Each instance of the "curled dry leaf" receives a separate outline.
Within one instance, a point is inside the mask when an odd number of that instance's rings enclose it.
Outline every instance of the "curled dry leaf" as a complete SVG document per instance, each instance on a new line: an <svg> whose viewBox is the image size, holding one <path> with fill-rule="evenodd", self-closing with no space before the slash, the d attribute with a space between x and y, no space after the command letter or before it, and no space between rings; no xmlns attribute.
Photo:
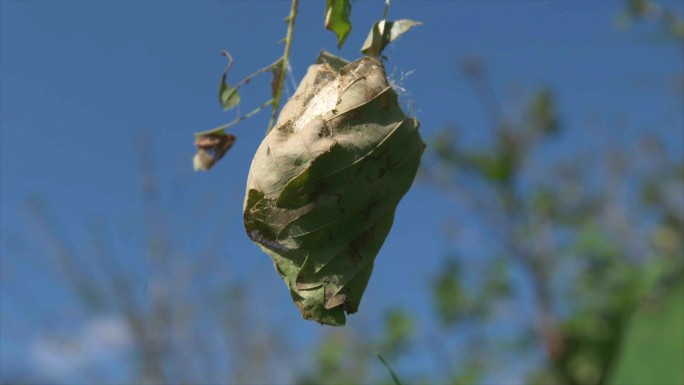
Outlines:
<svg viewBox="0 0 684 385"><path fill-rule="evenodd" d="M213 132L207 134L203 133L197 134L195 144L197 152L193 159L193 166L195 171L206 171L212 168L225 154L232 146L236 139L234 135L223 132Z"/></svg>
<svg viewBox="0 0 684 385"><path fill-rule="evenodd" d="M382 20L374 23L374 24L362 47L361 52L368 56L376 57L380 56L385 48L392 42L412 28L420 25L423 23L407 19L400 19L402 20L390 21Z"/></svg>
<svg viewBox="0 0 684 385"><path fill-rule="evenodd" d="M288 286L293 300L305 318L329 325L344 325L348 314L356 312L372 272L374 261L391 227L396 207L413 182L425 146L418 132L419 122L405 115L398 104L397 95L388 82L382 63L377 58L364 57L351 63L324 52L319 59L319 64L312 65L293 96L284 107L274 128L268 133L255 154L249 174L244 209L244 223L249 237L273 259L276 269Z"/></svg>

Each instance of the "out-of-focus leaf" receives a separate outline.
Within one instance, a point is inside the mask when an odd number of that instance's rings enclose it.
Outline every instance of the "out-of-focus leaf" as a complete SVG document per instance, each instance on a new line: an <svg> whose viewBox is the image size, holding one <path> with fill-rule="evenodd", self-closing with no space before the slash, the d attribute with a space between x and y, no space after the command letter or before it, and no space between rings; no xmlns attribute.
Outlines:
<svg viewBox="0 0 684 385"><path fill-rule="evenodd" d="M514 170L514 165L510 160L506 153L476 153L468 155L467 159L467 163L475 169L481 175L494 182L504 182L509 180Z"/></svg>
<svg viewBox="0 0 684 385"><path fill-rule="evenodd" d="M325 24L325 28L335 33L338 40L337 48L340 49L351 31L351 23L349 18L351 11L351 4L349 0L327 0L326 5Z"/></svg>
<svg viewBox="0 0 684 385"><path fill-rule="evenodd" d="M631 384L636 385L645 384L684 384L684 370L682 364L684 360L684 307L684 278L680 273L677 280L663 299L644 303L632 317L622 347L619 359L609 380L608 384Z"/></svg>
<svg viewBox="0 0 684 385"><path fill-rule="evenodd" d="M357 340L354 334L337 330L326 334L313 355L315 359L314 371L305 374L294 381L295 384L302 385L345 384L356 384L365 383L369 362L372 356L367 339Z"/></svg>
<svg viewBox="0 0 684 385"><path fill-rule="evenodd" d="M424 147L418 131L418 122L404 114L397 101L397 95L387 81L383 65L378 59L364 57L337 70L326 64L312 65L296 92L284 107L275 126L264 140L255 155L249 174L244 210L244 220L247 233L274 261L277 271L287 283L293 299L305 318L331 325L344 325L346 313L356 312L372 271L374 260L391 227L396 207L413 182Z"/></svg>
<svg viewBox="0 0 684 385"><path fill-rule="evenodd" d="M382 20L374 23L372 28L367 38L362 47L361 52L367 56L372 57L378 57L389 43L395 40L400 36L415 26L421 25L423 23L407 19L403 19L395 21L388 21Z"/></svg>
<svg viewBox="0 0 684 385"><path fill-rule="evenodd" d="M628 2L627 11L630 16L637 18L643 17L647 15L652 12L654 5L650 0L629 0Z"/></svg>
<svg viewBox="0 0 684 385"><path fill-rule="evenodd" d="M343 365L344 354L348 347L349 342L343 334L333 334L326 338L318 349L315 357L318 365L322 373L333 373L338 372Z"/></svg>
<svg viewBox="0 0 684 385"><path fill-rule="evenodd" d="M656 228L651 239L651 243L657 252L662 255L677 255L677 251L681 250L684 243L684 239L682 239L682 233L681 228L673 227L674 226L661 225Z"/></svg>
<svg viewBox="0 0 684 385"><path fill-rule="evenodd" d="M574 251L579 254L595 255L602 260L615 259L619 254L619 247L606 236L599 225L595 220L591 220L579 227L578 232L577 241L573 248Z"/></svg>
<svg viewBox="0 0 684 385"><path fill-rule="evenodd" d="M492 182L503 183L510 181L513 177L519 166L520 154L520 148L519 139L512 132L512 128L504 127L498 130L498 142L493 150L487 150L462 154L464 166L469 167L479 174Z"/></svg>
<svg viewBox="0 0 684 385"><path fill-rule="evenodd" d="M619 26L628 27L632 21L645 21L656 22L662 26L665 33L680 41L684 39L684 21L675 8L664 7L658 2L647 0L628 0L626 9L618 18Z"/></svg>
<svg viewBox="0 0 684 385"><path fill-rule="evenodd" d="M534 97L531 104L529 114L531 129L535 132L547 134L554 134L558 132L559 126L556 109L555 102L553 95L549 89L544 88L537 93Z"/></svg>
<svg viewBox="0 0 684 385"><path fill-rule="evenodd" d="M414 331L415 324L413 318L407 313L399 309L393 309L386 314L385 319L385 333L382 344L382 352L389 357L396 356L402 349L406 347L407 343Z"/></svg>
<svg viewBox="0 0 684 385"><path fill-rule="evenodd" d="M530 202L531 203L530 210L535 213L543 217L554 219L558 217L560 211L559 207L559 196L550 189L543 186L541 186L532 192Z"/></svg>
<svg viewBox="0 0 684 385"><path fill-rule="evenodd" d="M195 144L197 151L193 159L193 167L195 171L206 171L212 168L227 152L232 146L237 138L234 135L225 133L225 129L221 128L212 130L201 132L195 134L196 139Z"/></svg>
<svg viewBox="0 0 684 385"><path fill-rule="evenodd" d="M486 278L484 285L482 296L484 300L491 301L507 296L512 292L508 268L508 260L504 258L496 258L490 263L489 272Z"/></svg>
<svg viewBox="0 0 684 385"><path fill-rule="evenodd" d="M224 110L228 110L233 108L239 104L240 100L240 95L237 89L230 86L227 82L227 75L229 71L232 66L232 58L226 53L223 54L228 58L229 62L227 66L222 75L221 82L219 90L219 100Z"/></svg>
<svg viewBox="0 0 684 385"><path fill-rule="evenodd" d="M464 295L460 283L458 267L454 261L450 261L445 266L435 280L432 288L433 296L433 300L435 303L437 314L442 324L447 326L452 325L459 319L464 303Z"/></svg>
<svg viewBox="0 0 684 385"><path fill-rule="evenodd" d="M677 20L673 20L669 23L668 28L668 32L678 39L684 39L684 20L678 19Z"/></svg>
<svg viewBox="0 0 684 385"><path fill-rule="evenodd" d="M608 302L611 308L587 309L573 313L573 317L566 322L563 329L563 341L566 348L562 350L562 354L556 358L555 366L563 371L565 375L573 379L568 383L585 384L601 384L604 380L609 364L615 356L626 323L628 312L627 308L616 309L612 303ZM604 299L610 301L610 297Z"/></svg>
<svg viewBox="0 0 684 385"><path fill-rule="evenodd" d="M233 108L239 104L240 100L240 95L237 90L237 88L233 88L229 86L226 82L226 73L222 77L221 84L219 92L219 98L222 106L224 110L229 110Z"/></svg>
<svg viewBox="0 0 684 385"><path fill-rule="evenodd" d="M440 161L448 165L456 166L462 160L458 150L454 142L453 134L447 130L441 130L434 138L431 142L431 148Z"/></svg>

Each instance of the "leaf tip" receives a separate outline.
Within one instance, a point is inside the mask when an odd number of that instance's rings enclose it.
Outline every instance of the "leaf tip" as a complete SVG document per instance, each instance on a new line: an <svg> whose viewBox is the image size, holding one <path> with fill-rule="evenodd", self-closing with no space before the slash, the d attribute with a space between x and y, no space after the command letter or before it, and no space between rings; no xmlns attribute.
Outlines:
<svg viewBox="0 0 684 385"><path fill-rule="evenodd" d="M351 12L351 3L347 0L328 0L326 3L325 24L325 28L336 34L338 42L337 47L340 50L349 35L352 27L349 17Z"/></svg>

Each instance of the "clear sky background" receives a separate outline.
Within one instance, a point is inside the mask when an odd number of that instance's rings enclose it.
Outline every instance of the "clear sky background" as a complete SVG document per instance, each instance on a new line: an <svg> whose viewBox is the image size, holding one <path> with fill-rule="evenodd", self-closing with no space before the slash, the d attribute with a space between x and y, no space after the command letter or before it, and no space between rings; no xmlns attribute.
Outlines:
<svg viewBox="0 0 684 385"><path fill-rule="evenodd" d="M217 100L218 83L226 62L219 53L227 49L236 60L230 76L233 82L274 61L281 53L289 1L4 1L0 2L0 249L3 259L17 255L11 247L13 238L25 241L30 252L38 252L25 202L35 195L51 209L61 230L79 250L86 250L87 223L100 219L112 229L119 256L135 267L141 257L144 214L134 140L141 131L148 134L143 148L153 156L162 190L162 206L179 248L192 252L206 243L202 225L220 216L228 222L219 245L227 265L226 276L238 278L256 300L248 304L248 311L261 314L264 325L281 325L300 337L298 345L306 353L327 329L303 320L267 256L251 243L241 227L244 186L251 158L264 135L268 111L231 129L239 140L218 166L209 173L192 173L193 132L209 129L233 119L234 112L223 112ZM512 102L541 86L550 86L558 97L566 131L555 147L559 153L591 151L607 141L619 144L645 129L660 132L682 125L682 108L665 94L674 73L683 73L681 53L640 33L618 31L613 20L625 5L618 1L393 1L390 18L410 18L424 22L390 47L387 68L409 93L402 98L413 103L426 142L442 128L459 124L465 142L487 141L487 121L458 65L465 57L476 55L484 60L500 98ZM399 304L420 315L431 314L426 287L450 245L440 236L445 219L455 214L446 199L435 190L417 183L399 205L393 229L378 257L358 315L349 316L347 328L376 328L383 310ZM54 375L61 370L35 354L36 341L47 332L43 327L17 321L12 301L52 304L58 312L70 312L69 296L54 288L31 267L2 271L2 371L13 370L22 365ZM372 22L382 15L383 1L355 1L352 12L353 29L344 48L338 52L334 35L323 29L324 1L301 1L294 38L289 85L290 93L322 48L354 60ZM270 98L269 76L254 81L242 90L243 113ZM475 259L488 242L474 231L466 248ZM430 370L427 360L414 360L417 370ZM682 154L684 144L674 139L670 149ZM428 328L435 321L423 315L421 325ZM23 296L27 284L38 298ZM211 206L211 212L200 217L194 213ZM667 5L684 11L682 3L672 2Z"/></svg>

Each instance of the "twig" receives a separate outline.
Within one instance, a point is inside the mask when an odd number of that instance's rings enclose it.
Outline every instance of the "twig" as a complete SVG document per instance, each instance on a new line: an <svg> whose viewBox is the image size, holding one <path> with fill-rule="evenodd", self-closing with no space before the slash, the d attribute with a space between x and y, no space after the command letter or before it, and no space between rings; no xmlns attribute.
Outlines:
<svg viewBox="0 0 684 385"><path fill-rule="evenodd" d="M226 68L224 71L224 73L228 73L232 67L234 61L232 55L230 55L228 51L224 50L222 51L222 55L226 57L228 61L228 65L227 63Z"/></svg>
<svg viewBox="0 0 684 385"><path fill-rule="evenodd" d="M250 118L258 113L265 108L273 104L274 100L272 99L266 102L265 102L258 107L246 114L238 117L232 121L224 125L205 131L200 132L195 134L196 137L201 136L205 136L218 133L239 123L246 119Z"/></svg>
<svg viewBox="0 0 684 385"><path fill-rule="evenodd" d="M382 18L383 21L387 19L389 9L390 5L390 0L385 0L385 6Z"/></svg>
<svg viewBox="0 0 684 385"><path fill-rule="evenodd" d="M290 54L293 37L294 27L299 0L292 0L290 13L286 19L288 26L285 42L285 47L283 56L279 60L278 64L280 64L280 71L275 72L277 75L275 91L273 96L272 103L273 108L271 118L269 122L267 132L269 132L273 127L275 123L280 105Z"/></svg>
<svg viewBox="0 0 684 385"><path fill-rule="evenodd" d="M386 369L387 369L391 376L393 380L395 385L401 385L400 381L395 373L382 356L378 353L376 353L376 355Z"/></svg>
<svg viewBox="0 0 684 385"><path fill-rule="evenodd" d="M504 122L504 116L502 104L497 97L493 87L488 73L479 59L473 58L464 63L464 71L474 90L480 101L483 112L490 120L493 127L499 131Z"/></svg>
<svg viewBox="0 0 684 385"><path fill-rule="evenodd" d="M271 70L279 64L280 64L281 59L278 60L271 64L258 70L244 78L233 87L237 90L240 87L249 83L253 79L257 76L263 73ZM231 69L233 62L232 56L225 50L221 53L228 58L229 62L226 68L225 72L227 72Z"/></svg>

